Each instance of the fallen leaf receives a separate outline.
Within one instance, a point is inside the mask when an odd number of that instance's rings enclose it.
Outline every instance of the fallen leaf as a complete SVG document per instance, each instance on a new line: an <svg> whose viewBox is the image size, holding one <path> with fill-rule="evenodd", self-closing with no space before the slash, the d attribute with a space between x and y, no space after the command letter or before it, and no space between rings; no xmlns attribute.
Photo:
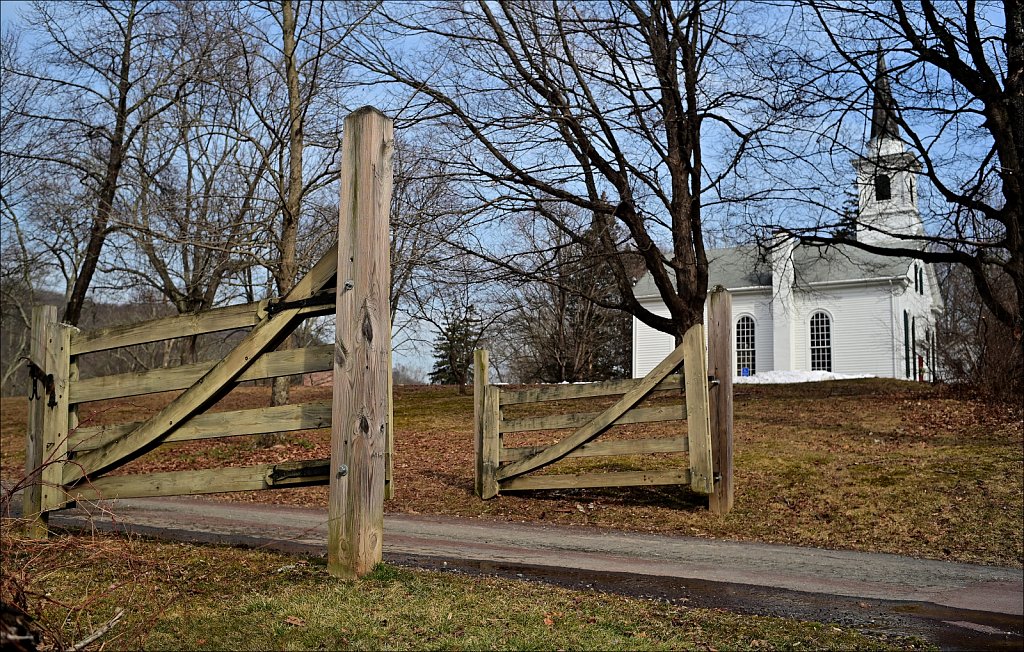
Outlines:
<svg viewBox="0 0 1024 652"><path fill-rule="evenodd" d="M304 627L306 624L304 620L298 617L294 616L289 616L283 621L287 624L297 627Z"/></svg>

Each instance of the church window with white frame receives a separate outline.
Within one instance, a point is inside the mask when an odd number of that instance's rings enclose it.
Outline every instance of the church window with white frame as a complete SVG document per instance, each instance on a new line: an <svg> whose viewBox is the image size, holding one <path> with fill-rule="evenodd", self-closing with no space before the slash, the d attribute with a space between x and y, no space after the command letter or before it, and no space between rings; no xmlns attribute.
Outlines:
<svg viewBox="0 0 1024 652"><path fill-rule="evenodd" d="M753 376L756 372L756 356L755 323L752 317L745 315L740 317L736 324L736 359L737 365L736 376Z"/></svg>
<svg viewBox="0 0 1024 652"><path fill-rule="evenodd" d="M812 315L810 321L810 343L811 371L832 371L832 354L831 319L827 313L820 311Z"/></svg>

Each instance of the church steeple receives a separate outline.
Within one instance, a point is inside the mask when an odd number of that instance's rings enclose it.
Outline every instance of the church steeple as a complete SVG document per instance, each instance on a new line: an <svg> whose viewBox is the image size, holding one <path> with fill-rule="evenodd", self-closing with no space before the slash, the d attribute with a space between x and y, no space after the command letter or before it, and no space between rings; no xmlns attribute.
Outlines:
<svg viewBox="0 0 1024 652"><path fill-rule="evenodd" d="M871 140L877 140L889 138L899 140L898 125L896 118L896 107L892 96L883 54L880 50L877 55L876 73L874 84L875 91L873 101L870 136Z"/></svg>
<svg viewBox="0 0 1024 652"><path fill-rule="evenodd" d="M869 137L864 155L855 159L852 163L857 172L859 203L855 237L861 242L888 243L899 240L901 235L915 235L923 233L923 226L917 207L916 178L920 167L914 156L906 151L906 145L900 137L896 108L883 55L879 50L877 57Z"/></svg>

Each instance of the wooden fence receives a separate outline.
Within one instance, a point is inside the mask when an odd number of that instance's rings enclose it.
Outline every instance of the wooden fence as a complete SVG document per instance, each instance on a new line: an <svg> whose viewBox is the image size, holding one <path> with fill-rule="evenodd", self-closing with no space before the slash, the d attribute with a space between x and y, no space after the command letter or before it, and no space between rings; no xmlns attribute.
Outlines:
<svg viewBox="0 0 1024 652"><path fill-rule="evenodd" d="M703 325L696 325L685 334L682 343L645 378L511 390L489 384L488 351L476 351L474 374L476 464L476 495L486 499L505 491L663 485L689 485L694 492L709 495L709 508L716 513L725 514L732 508L732 386L731 297L723 288L712 293L709 308L709 348L706 355ZM611 457L687 453L685 466L661 469L559 474L535 472L566 458ZM505 418L505 408L555 401L571 401L621 395L615 403L601 411ZM687 435L639 439L597 439L614 426L673 421L687 420ZM573 431L552 445L504 446L505 433L569 430ZM637 406L654 392L682 392L686 402L648 407ZM683 374L675 373L682 366Z"/></svg>
<svg viewBox="0 0 1024 652"><path fill-rule="evenodd" d="M333 573L349 578L367 573L380 559L384 496L392 491L392 438L391 420L388 227L393 139L391 121L375 110L364 107L346 118L341 171L341 205L339 240L283 298L87 332L59 323L54 306L34 310L30 362L32 373L26 463L28 479L23 511L37 534L46 535L46 513L80 500L201 494L330 484L328 563ZM251 466L114 476L106 475L146 453L175 442L312 429L331 428L331 458ZM81 355L164 340L248 328L242 340L223 359L140 372L80 379L77 360ZM222 412L205 411L241 382L330 370L334 371L333 401ZM89 402L184 390L150 419L112 425L79 424L78 405ZM304 319L333 313L336 317L336 344L275 351Z"/></svg>

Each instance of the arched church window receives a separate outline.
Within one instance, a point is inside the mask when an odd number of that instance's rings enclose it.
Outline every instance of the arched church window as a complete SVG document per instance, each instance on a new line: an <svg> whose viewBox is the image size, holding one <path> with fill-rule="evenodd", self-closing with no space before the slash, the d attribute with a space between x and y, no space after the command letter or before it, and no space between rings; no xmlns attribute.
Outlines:
<svg viewBox="0 0 1024 652"><path fill-rule="evenodd" d="M819 311L813 314L810 321L810 340L811 370L832 372L831 323L831 319L827 313Z"/></svg>
<svg viewBox="0 0 1024 652"><path fill-rule="evenodd" d="M742 316L736 323L736 357L737 365L736 376L750 376L756 373L755 321L749 316Z"/></svg>
<svg viewBox="0 0 1024 652"><path fill-rule="evenodd" d="M891 180L889 176L884 174L879 174L874 177L875 193L876 201L891 200Z"/></svg>

